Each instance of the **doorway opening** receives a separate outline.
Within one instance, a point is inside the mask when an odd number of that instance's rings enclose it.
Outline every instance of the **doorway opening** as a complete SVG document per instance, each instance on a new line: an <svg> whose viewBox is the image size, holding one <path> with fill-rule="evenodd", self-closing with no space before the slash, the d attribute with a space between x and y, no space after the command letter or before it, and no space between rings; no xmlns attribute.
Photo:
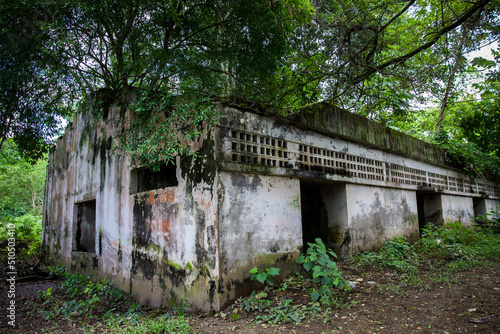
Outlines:
<svg viewBox="0 0 500 334"><path fill-rule="evenodd" d="M473 200L473 206L474 218L476 218L479 216L483 216L487 213L486 206L486 202L484 198L476 197L474 197Z"/></svg>
<svg viewBox="0 0 500 334"><path fill-rule="evenodd" d="M417 207L419 227L420 234L422 233L422 229L425 228L426 224L431 223L437 226L443 225L442 203L440 194L432 193L421 192L417 192Z"/></svg>
<svg viewBox="0 0 500 334"><path fill-rule="evenodd" d="M301 184L300 186L301 204L302 223L303 245L303 252L307 251L308 246L307 242L314 243L316 238L321 238L327 247L328 237L329 232L328 225L328 211L322 193L321 186L313 184Z"/></svg>
<svg viewBox="0 0 500 334"><path fill-rule="evenodd" d="M74 250L77 251L91 253L95 253L96 227L96 200L74 203L73 227L74 235Z"/></svg>

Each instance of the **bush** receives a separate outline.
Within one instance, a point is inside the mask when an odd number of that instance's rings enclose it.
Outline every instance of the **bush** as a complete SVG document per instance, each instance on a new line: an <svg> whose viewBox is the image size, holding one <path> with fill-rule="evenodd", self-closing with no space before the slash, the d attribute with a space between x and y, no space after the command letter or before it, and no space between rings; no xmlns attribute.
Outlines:
<svg viewBox="0 0 500 334"><path fill-rule="evenodd" d="M419 242L418 246L422 253L431 256L453 259L459 259L463 258L472 260L483 259L491 259L500 257L500 239L497 235L490 233L484 233L483 229L466 228L459 222L448 224L444 227L437 227L431 224L427 225L423 230L422 237Z"/></svg>
<svg viewBox="0 0 500 334"><path fill-rule="evenodd" d="M343 289L349 286L347 281L343 276L342 272L338 268L336 264L332 259L336 259L337 255L331 250L326 248L326 247L320 238L316 238L314 243L308 243L309 247L306 254L301 254L297 261L298 264L302 264L305 270L312 273L313 282L317 285L310 290L312 300L315 301L319 300L325 302L331 299L333 294L332 289L335 288Z"/></svg>
<svg viewBox="0 0 500 334"><path fill-rule="evenodd" d="M369 252L355 255L353 259L359 266L375 266L384 269L393 269L401 273L412 274L417 272L419 263L417 255L413 246L410 245L406 237L398 236L383 243L379 252Z"/></svg>
<svg viewBox="0 0 500 334"><path fill-rule="evenodd" d="M12 232L14 232L14 236L16 243L16 249L19 253L20 258L26 258L34 256L37 257L40 253L42 226L42 217L28 214L18 217L4 217L1 222L0 229L0 244L12 236ZM14 231L8 227L14 225L15 229Z"/></svg>
<svg viewBox="0 0 500 334"><path fill-rule="evenodd" d="M496 207L496 209L492 209L487 214L478 216L474 222L474 225L480 228L486 232L490 232L494 234L500 234L500 207Z"/></svg>
<svg viewBox="0 0 500 334"><path fill-rule="evenodd" d="M125 307L129 307L129 318L132 318L132 313L138 313L139 308L135 304L132 297L119 289L107 279L96 282L92 282L89 276L83 276L79 274L71 274L60 269L55 269L49 268L50 271L57 272L66 278L58 290L58 299L54 295L51 288L45 291L40 291L36 300L39 304L40 308L39 312L45 318L54 318L57 316L62 316L68 318L75 315L86 316L91 318L99 315L103 310L114 310Z"/></svg>

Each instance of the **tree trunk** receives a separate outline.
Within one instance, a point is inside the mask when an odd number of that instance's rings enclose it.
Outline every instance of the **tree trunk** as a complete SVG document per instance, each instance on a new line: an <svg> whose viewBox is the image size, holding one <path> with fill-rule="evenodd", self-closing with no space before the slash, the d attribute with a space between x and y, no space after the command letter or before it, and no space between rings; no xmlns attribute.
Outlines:
<svg viewBox="0 0 500 334"><path fill-rule="evenodd" d="M450 92L453 86L455 76L459 69L461 63L463 52L466 36L466 30L462 27L462 33L459 46L456 51L454 59L454 65L447 82L445 93L441 102L440 112L437 123L435 133L436 136L441 133L441 128L445 113L448 103Z"/></svg>

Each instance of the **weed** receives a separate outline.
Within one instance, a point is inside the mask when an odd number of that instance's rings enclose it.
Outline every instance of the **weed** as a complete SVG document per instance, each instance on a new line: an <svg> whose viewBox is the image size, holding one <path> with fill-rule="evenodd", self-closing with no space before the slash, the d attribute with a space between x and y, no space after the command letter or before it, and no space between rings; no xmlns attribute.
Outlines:
<svg viewBox="0 0 500 334"><path fill-rule="evenodd" d="M460 222L451 224L447 224L445 228L439 227L429 224L423 230L422 237L418 243L418 247L422 254L431 257L439 257L454 261L459 261L454 267L463 269L472 268L482 259L486 260L500 257L500 238L495 234L486 232L482 229L466 228L462 226Z"/></svg>
<svg viewBox="0 0 500 334"><path fill-rule="evenodd" d="M239 298L233 307L239 304L240 307L244 309L247 313L250 312L257 311L262 312L267 309L271 307L274 301L267 299L267 292L261 292L257 293L254 291L252 291L251 295L245 298Z"/></svg>
<svg viewBox="0 0 500 334"><path fill-rule="evenodd" d="M271 279L277 276L279 276L279 270L281 269L272 267L270 268L266 268L263 272L259 273L257 268L253 268L248 272L252 274L251 279L252 280L256 280L263 284L267 283L268 284L272 286L274 285L274 281Z"/></svg>
<svg viewBox="0 0 500 334"><path fill-rule="evenodd" d="M292 300L283 298L276 306L266 309L264 314L258 315L255 319L256 324L265 323L273 324L291 322L300 323L309 316L316 315L321 309L318 303L314 303L310 306L298 305L292 305Z"/></svg>
<svg viewBox="0 0 500 334"><path fill-rule="evenodd" d="M50 266L45 267L45 270L48 272L49 276L62 277L64 277L68 275L68 274L64 266L62 265L60 265L54 268Z"/></svg>
<svg viewBox="0 0 500 334"><path fill-rule="evenodd" d="M96 317L102 312L101 309L107 309L106 316L108 318L113 310L119 306L132 302L132 298L121 290L117 288L107 280L103 280L95 283L91 281L89 277L76 274L63 273L61 269L54 269L59 273L63 274L66 278L59 288L58 293L61 298L56 298L51 288L45 291L39 292L35 302L41 306L39 313L46 319L52 319L59 316L66 318L70 318L76 316ZM134 313L138 313L139 307L134 307L130 314Z"/></svg>
<svg viewBox="0 0 500 334"><path fill-rule="evenodd" d="M179 306L174 306L174 309L178 316L185 316L185 309L189 307L190 305L188 301L186 300L184 300L182 304Z"/></svg>
<svg viewBox="0 0 500 334"><path fill-rule="evenodd" d="M177 317L163 316L155 319L148 318L132 323L128 320L112 323L110 327L114 330L114 333L121 334L133 334L156 333L192 333L192 328L184 317L180 316Z"/></svg>
<svg viewBox="0 0 500 334"><path fill-rule="evenodd" d="M413 276L418 270L419 261L418 260L418 256L413 246L411 246L406 238L402 236L398 236L383 243L379 252L371 252L356 254L352 259L355 264L362 267L367 266L375 266L384 269L392 269L407 276Z"/></svg>
<svg viewBox="0 0 500 334"><path fill-rule="evenodd" d="M500 234L500 206L498 206L494 209L491 209L490 211L483 215L478 216L474 221L474 225L482 229L483 231L495 234Z"/></svg>
<svg viewBox="0 0 500 334"><path fill-rule="evenodd" d="M337 258L336 254L331 250L326 248L326 247L320 238L316 238L314 243L308 243L309 247L306 254L301 254L296 262L303 265L304 269L308 272L312 271L313 282L317 285L310 290L312 300L316 301L324 296L331 297L333 293L331 289L336 288L342 289L348 287L347 281L343 276L341 272L332 258Z"/></svg>
<svg viewBox="0 0 500 334"><path fill-rule="evenodd" d="M46 290L39 291L37 296L36 299L37 300L44 302L47 301L53 297L52 292L52 287L51 287Z"/></svg>

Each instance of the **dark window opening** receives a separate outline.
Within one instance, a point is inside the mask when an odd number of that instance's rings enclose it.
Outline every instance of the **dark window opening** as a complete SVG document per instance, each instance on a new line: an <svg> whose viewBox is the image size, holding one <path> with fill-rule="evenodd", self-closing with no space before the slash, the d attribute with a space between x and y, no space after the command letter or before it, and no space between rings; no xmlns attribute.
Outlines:
<svg viewBox="0 0 500 334"><path fill-rule="evenodd" d="M92 253L95 253L96 218L96 200L88 201L79 203L75 203L74 210L74 222L73 226L75 231L74 248L77 251Z"/></svg>
<svg viewBox="0 0 500 334"><path fill-rule="evenodd" d="M161 165L159 171L153 171L149 168L145 168L134 171L131 172L130 191L131 194L146 191L158 189L168 187L177 186L178 182L176 172L176 164L170 163L166 165Z"/></svg>

